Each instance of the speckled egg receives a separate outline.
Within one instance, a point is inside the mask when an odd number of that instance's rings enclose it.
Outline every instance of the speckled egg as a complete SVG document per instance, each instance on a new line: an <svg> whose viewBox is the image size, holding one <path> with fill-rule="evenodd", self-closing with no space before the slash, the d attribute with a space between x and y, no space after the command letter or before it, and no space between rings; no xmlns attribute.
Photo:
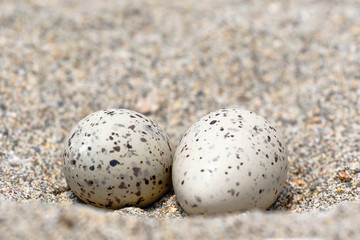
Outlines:
<svg viewBox="0 0 360 240"><path fill-rule="evenodd" d="M67 183L75 194L83 201L95 206L115 209L127 206L135 206L144 207L151 204L168 191L171 184L171 172L173 156L173 147L166 133L156 124L145 116L130 110L120 109L112 109L98 111L82 119L70 132L63 154L63 170Z"/></svg>
<svg viewBox="0 0 360 240"><path fill-rule="evenodd" d="M188 214L215 214L239 211L245 211L254 208L266 209L276 200L286 179L288 167L287 157L283 143L277 130L263 117L256 113L240 109L221 109L207 115L193 125L183 136L175 153L172 176L173 186L178 202Z"/></svg>

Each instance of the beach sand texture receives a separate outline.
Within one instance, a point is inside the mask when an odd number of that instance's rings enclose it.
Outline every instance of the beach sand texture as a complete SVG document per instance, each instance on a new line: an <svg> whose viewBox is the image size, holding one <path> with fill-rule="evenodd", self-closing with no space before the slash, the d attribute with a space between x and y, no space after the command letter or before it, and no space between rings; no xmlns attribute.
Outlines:
<svg viewBox="0 0 360 240"><path fill-rule="evenodd" d="M360 233L360 1L234 1L207 0L201 1L173 1L57 0L0 1L0 239L119 239L193 239L236 239L240 237L246 239L292 237L315 237L319 239L358 239ZM255 211L214 216L189 217L180 207L173 192L168 193L152 206L145 209L131 207L113 211L95 208L84 204L68 189L62 172L62 148L68 133L79 120L92 112L107 108L127 108L144 114L159 124L168 133L175 146L190 125L209 112L225 107L239 107L258 112L275 125L282 135L288 151L289 169L287 181L278 199L268 211Z"/></svg>

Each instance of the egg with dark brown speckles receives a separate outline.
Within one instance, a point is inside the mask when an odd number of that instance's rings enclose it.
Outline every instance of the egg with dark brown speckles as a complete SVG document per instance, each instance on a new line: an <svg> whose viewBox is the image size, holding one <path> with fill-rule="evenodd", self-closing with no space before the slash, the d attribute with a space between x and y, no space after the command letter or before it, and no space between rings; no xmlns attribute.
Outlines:
<svg viewBox="0 0 360 240"><path fill-rule="evenodd" d="M287 176L288 166L287 156L284 145L277 130L265 119L256 113L245 110L233 108L234 109L222 109L211 113L196 122L183 136L176 150L173 165L172 181L177 200L188 214L216 214L249 210L255 208L265 209L272 205L280 193Z"/></svg>
<svg viewBox="0 0 360 240"><path fill-rule="evenodd" d="M112 109L95 112L89 115L80 121L71 131L67 140L63 154L63 170L67 183L75 194L86 203L99 207L116 209L127 206L145 207L153 203L169 190L171 183L171 172L173 156L173 147L166 133L156 124L144 115L125 109Z"/></svg>

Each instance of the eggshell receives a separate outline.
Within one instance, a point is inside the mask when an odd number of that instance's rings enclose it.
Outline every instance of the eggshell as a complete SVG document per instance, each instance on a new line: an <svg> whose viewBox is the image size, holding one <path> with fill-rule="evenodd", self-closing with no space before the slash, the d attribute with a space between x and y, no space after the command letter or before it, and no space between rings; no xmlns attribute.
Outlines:
<svg viewBox="0 0 360 240"><path fill-rule="evenodd" d="M244 211L256 208L266 209L276 200L282 188L287 176L288 164L287 156L284 145L277 130L266 120L261 116L253 112L236 108L231 109L223 109L210 113L194 124L183 136L176 150L173 165L172 180L177 199L185 211L189 214L215 214L239 211Z"/></svg>
<svg viewBox="0 0 360 240"><path fill-rule="evenodd" d="M166 133L155 123L143 115L126 109L111 109L96 112L81 120L70 132L63 154L63 170L67 183L76 195L85 202L96 206L116 209L127 206L135 206L144 207L152 203L168 191L171 184L171 172L173 156L173 148Z"/></svg>

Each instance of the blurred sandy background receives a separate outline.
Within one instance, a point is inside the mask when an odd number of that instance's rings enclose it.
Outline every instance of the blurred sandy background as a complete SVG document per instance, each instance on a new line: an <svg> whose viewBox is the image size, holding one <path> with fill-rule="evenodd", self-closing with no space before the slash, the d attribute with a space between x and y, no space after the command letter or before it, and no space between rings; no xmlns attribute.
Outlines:
<svg viewBox="0 0 360 240"><path fill-rule="evenodd" d="M0 239L75 239L79 238L130 239L217 239L296 237L314 237L326 239L344 239L359 236L360 210L360 1L222 1L214 0L174 2L170 1L60 0L0 1ZM73 125L89 113L106 108L127 108L143 113L161 125L168 133L175 144L190 125L204 115L219 108L236 106L260 113L277 127L282 134L288 150L290 167L287 182L279 198L268 211L210 217L187 217L178 204L173 193L169 193L148 209L130 208L114 211L106 211L82 204L67 187L61 172L61 154L63 141Z"/></svg>

